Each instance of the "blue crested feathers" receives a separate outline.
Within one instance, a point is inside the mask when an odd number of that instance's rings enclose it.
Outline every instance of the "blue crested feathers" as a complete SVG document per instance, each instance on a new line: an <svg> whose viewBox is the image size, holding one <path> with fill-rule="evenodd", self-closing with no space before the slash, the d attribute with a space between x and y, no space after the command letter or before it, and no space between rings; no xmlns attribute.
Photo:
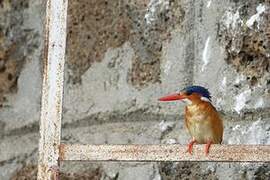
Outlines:
<svg viewBox="0 0 270 180"><path fill-rule="evenodd" d="M201 96L209 99L210 100L211 100L211 96L208 90L205 88L201 86L189 86L183 89L183 91L184 91L189 95L193 93L197 93L201 95Z"/></svg>

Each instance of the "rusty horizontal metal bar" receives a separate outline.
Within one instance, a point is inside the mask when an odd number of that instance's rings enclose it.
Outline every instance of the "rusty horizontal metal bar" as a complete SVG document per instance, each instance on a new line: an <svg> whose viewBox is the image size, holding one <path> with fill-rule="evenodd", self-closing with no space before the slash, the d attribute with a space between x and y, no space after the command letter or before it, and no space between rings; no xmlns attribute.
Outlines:
<svg viewBox="0 0 270 180"><path fill-rule="evenodd" d="M206 156L204 152L204 145L194 145L193 152L191 156L187 151L187 145L169 145L165 144L159 145L89 145L67 144L61 144L60 149L60 160L69 161L205 161L228 162L270 162L270 145L213 145L211 146L209 154Z"/></svg>

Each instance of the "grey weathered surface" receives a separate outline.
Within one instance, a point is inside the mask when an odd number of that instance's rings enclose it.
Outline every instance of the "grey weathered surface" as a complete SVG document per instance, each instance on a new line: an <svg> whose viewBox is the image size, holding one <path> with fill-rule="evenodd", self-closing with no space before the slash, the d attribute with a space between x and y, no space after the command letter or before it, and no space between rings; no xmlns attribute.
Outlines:
<svg viewBox="0 0 270 180"><path fill-rule="evenodd" d="M224 144L270 144L270 122L269 67L266 62L258 64L266 59L269 63L269 27L265 27L270 5L265 1L258 2L254 0L247 1L222 1L204 0L196 1L180 0L170 4L168 0L154 0L110 1L106 8L106 1L80 1L70 3L67 60L67 71L65 77L65 92L63 113L63 140L68 143L99 144L132 144L187 143L189 136L184 129L182 118L183 103L158 103L157 98L161 95L178 90L189 84L200 84L208 87L213 95L213 103L222 114L225 125ZM40 109L41 75L42 65L41 61L43 32L44 4L40 0L16 1L12 2L5 0L0 2L0 62L2 51L6 52L14 42L17 51L12 51L13 57L5 53L6 74L0 74L0 80L5 79L11 71L18 81L4 81L6 89L0 90L0 94L6 98L0 110L0 179L26 175L36 172L38 137L38 124ZM241 179L267 178L269 174L269 164L189 163L65 163L61 166L63 172L71 172L78 177L94 177L98 179L176 179L184 178ZM247 26L255 19L253 26ZM9 65L18 62L17 66ZM257 9L260 13L265 8L258 17ZM116 17L113 22L111 16ZM99 34L97 29L101 29Z"/></svg>

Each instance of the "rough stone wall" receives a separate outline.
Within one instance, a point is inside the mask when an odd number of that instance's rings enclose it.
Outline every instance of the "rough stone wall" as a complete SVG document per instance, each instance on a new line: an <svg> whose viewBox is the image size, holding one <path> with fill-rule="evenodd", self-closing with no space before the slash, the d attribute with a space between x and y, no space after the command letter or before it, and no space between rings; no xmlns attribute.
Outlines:
<svg viewBox="0 0 270 180"><path fill-rule="evenodd" d="M177 143L186 144L190 138L183 125L183 104L179 103L162 104L156 101L158 97L169 92L173 92L191 84L198 84L208 87L213 96L213 103L221 113L225 125L224 144L270 144L270 50L269 46L270 30L269 23L270 5L268 0L228 0L224 1L220 0L119 0L115 1L97 0L79 0L69 2L67 54L63 116L63 141L71 143L100 144L144 144ZM35 179L38 147L38 122L39 118L42 66L44 3L40 0L29 0L19 1L1 0L0 5L0 151L0 179ZM269 179L270 164L236 163L122 163L66 163L61 164L61 179L142 179L146 180L173 179Z"/></svg>

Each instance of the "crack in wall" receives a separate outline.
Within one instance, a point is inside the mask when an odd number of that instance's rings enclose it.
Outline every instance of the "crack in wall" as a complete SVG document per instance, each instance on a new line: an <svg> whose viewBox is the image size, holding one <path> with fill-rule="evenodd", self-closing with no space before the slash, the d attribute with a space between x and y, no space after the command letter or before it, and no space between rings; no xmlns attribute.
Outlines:
<svg viewBox="0 0 270 180"><path fill-rule="evenodd" d="M174 115L166 114L168 115L160 114L150 113L143 109L139 109L139 110L123 114L119 111L103 113L98 113L87 116L70 123L62 123L62 130L67 129L74 129L82 127L90 127L94 125L100 125L108 123L131 122L144 122L149 121L150 118L153 121L159 122L163 120L175 122L180 120L178 119L183 119L183 116L175 114ZM225 113L221 111L220 113L223 119L227 121L254 121L259 119L257 118L266 119L270 117L270 108L266 108L259 110L246 112L241 115L234 113ZM15 136L20 136L34 133L38 133L39 129L39 125L38 121L23 127L11 130L7 132L3 131L0 132L0 138ZM256 115L253 114L256 112Z"/></svg>
<svg viewBox="0 0 270 180"><path fill-rule="evenodd" d="M27 154L28 153L21 155L15 156L9 159L2 161L0 161L0 166L4 166L6 164L10 164L15 163L20 164L24 164L26 160L30 157L31 157L35 154L37 154L38 150L38 148L35 148L34 150Z"/></svg>

